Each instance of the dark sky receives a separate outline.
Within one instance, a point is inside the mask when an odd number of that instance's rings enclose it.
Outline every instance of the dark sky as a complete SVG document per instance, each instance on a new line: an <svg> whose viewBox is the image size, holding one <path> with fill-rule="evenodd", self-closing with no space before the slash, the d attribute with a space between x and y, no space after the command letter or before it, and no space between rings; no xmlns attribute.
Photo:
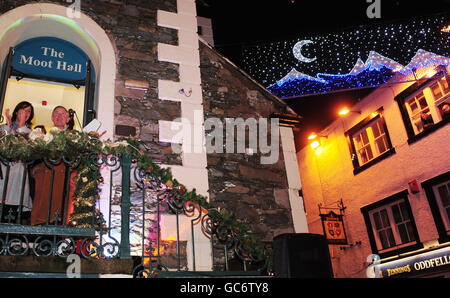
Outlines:
<svg viewBox="0 0 450 298"><path fill-rule="evenodd" d="M401 22L417 18L450 12L450 0L378 0L381 4L381 18L369 19L365 11L373 3L367 3L368 0L295 0L293 4L291 0L197 0L198 15L212 18L215 45L216 49L236 64L245 70L242 60L242 49L257 44L266 44L270 42L290 40L307 36L336 33L341 33L342 31ZM319 96L310 96L289 99L285 102L298 113L303 119L300 129L295 130L297 150L306 145L306 136L312 131L319 131L337 117L337 110L343 105L350 105L369 93L372 88L366 88L349 92L337 92Z"/></svg>
<svg viewBox="0 0 450 298"><path fill-rule="evenodd" d="M197 0L198 15L212 18L215 43L215 47L223 54L240 66L242 46L264 42L291 39L313 34L325 34L342 31L360 26L364 26L387 23L394 21L450 11L450 0L379 0L380 5L381 18L368 18L366 11L371 4L366 2L370 0L295 0L293 4L291 0Z"/></svg>

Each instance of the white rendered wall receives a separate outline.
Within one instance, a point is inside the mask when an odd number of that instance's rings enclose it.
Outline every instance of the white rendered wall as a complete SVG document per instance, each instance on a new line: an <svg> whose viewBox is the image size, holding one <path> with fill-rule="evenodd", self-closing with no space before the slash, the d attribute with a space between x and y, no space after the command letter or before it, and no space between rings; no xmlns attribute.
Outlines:
<svg viewBox="0 0 450 298"><path fill-rule="evenodd" d="M346 117L338 119L320 133L328 138L320 138L321 146L314 151L308 145L297 153L298 162L306 208L309 231L313 233L324 234L319 214L318 204L335 207L341 198L346 208L344 219L349 244L361 240L363 245L351 247L341 251L337 245L332 247L331 252L335 259L334 268L339 268L339 264L345 264L345 272L350 273L360 272L365 277L363 265L366 258L371 252L366 226L360 209L364 206L374 203L408 188L408 181L415 180L419 183L450 171L450 126L446 125L412 144L408 144L408 138L398 105L394 97L413 83L403 83L379 88L355 105L351 110L360 110L362 114L350 113ZM391 141L396 153L355 175L353 169L349 148L344 132L354 126L382 106L383 114ZM407 195L409 200L421 243L434 242L438 235L425 192L421 187L420 193Z"/></svg>
<svg viewBox="0 0 450 298"><path fill-rule="evenodd" d="M170 167L175 178L190 190L195 188L198 194L209 197L208 188L209 189L206 153L206 147L203 139L204 131L203 101L201 83L199 41L197 31L197 21L195 0L177 0L177 13L158 10L157 15L157 21L159 26L170 28L178 30L179 43L177 46L160 43L158 45L158 60L178 64L180 72L179 82L163 80L158 81L158 95L160 100L181 101L181 118L173 121L159 121L159 135L160 141L182 144L183 148L182 157L182 166L175 166L163 165L163 167ZM212 257L204 256L212 256L209 239L199 230L201 225L197 223L195 236L196 270L212 270ZM190 235L190 218L183 218L180 224L184 228L180 238L187 241L188 257L188 269L193 270L193 260L191 251L192 245L192 235ZM172 235L176 228L174 216L166 215L163 220L165 221L163 235ZM189 136L200 135L200 140L196 142L192 139L179 137L180 132L183 128Z"/></svg>

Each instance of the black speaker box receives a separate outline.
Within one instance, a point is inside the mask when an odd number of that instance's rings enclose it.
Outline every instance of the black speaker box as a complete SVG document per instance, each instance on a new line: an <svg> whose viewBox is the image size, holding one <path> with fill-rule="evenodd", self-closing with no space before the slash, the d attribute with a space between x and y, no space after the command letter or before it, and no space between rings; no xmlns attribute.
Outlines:
<svg viewBox="0 0 450 298"><path fill-rule="evenodd" d="M333 274L330 255L326 238L322 235L306 233L291 233L287 234L282 234L274 237L273 246L273 251L274 255L273 264L274 273L275 277L302 278L332 278Z"/></svg>

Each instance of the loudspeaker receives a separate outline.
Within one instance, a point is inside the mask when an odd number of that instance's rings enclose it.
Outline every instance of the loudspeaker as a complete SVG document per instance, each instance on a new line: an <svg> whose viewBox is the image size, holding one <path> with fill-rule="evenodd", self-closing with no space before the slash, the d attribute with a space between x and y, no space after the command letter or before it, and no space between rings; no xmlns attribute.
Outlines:
<svg viewBox="0 0 450 298"><path fill-rule="evenodd" d="M305 278L333 278L333 273L327 240L323 235L306 233L291 233L287 234L282 234L274 237L273 246L274 257L273 261L274 277Z"/></svg>

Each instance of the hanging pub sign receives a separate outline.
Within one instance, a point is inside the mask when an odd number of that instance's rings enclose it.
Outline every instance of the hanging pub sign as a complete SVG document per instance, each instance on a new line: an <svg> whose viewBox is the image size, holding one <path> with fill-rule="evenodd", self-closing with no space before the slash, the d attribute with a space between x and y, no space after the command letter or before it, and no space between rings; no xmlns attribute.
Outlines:
<svg viewBox="0 0 450 298"><path fill-rule="evenodd" d="M87 63L89 59L87 55L80 49L71 43L61 39L52 37L39 37L26 40L18 45L14 48L14 55L12 61L13 72L17 75L23 74L30 77L52 79L63 81L84 81L86 77Z"/></svg>
<svg viewBox="0 0 450 298"><path fill-rule="evenodd" d="M327 238L329 244L340 244L342 245L347 244L347 239L344 226L343 216L332 211L328 212L330 213L324 214L320 214L325 237Z"/></svg>

